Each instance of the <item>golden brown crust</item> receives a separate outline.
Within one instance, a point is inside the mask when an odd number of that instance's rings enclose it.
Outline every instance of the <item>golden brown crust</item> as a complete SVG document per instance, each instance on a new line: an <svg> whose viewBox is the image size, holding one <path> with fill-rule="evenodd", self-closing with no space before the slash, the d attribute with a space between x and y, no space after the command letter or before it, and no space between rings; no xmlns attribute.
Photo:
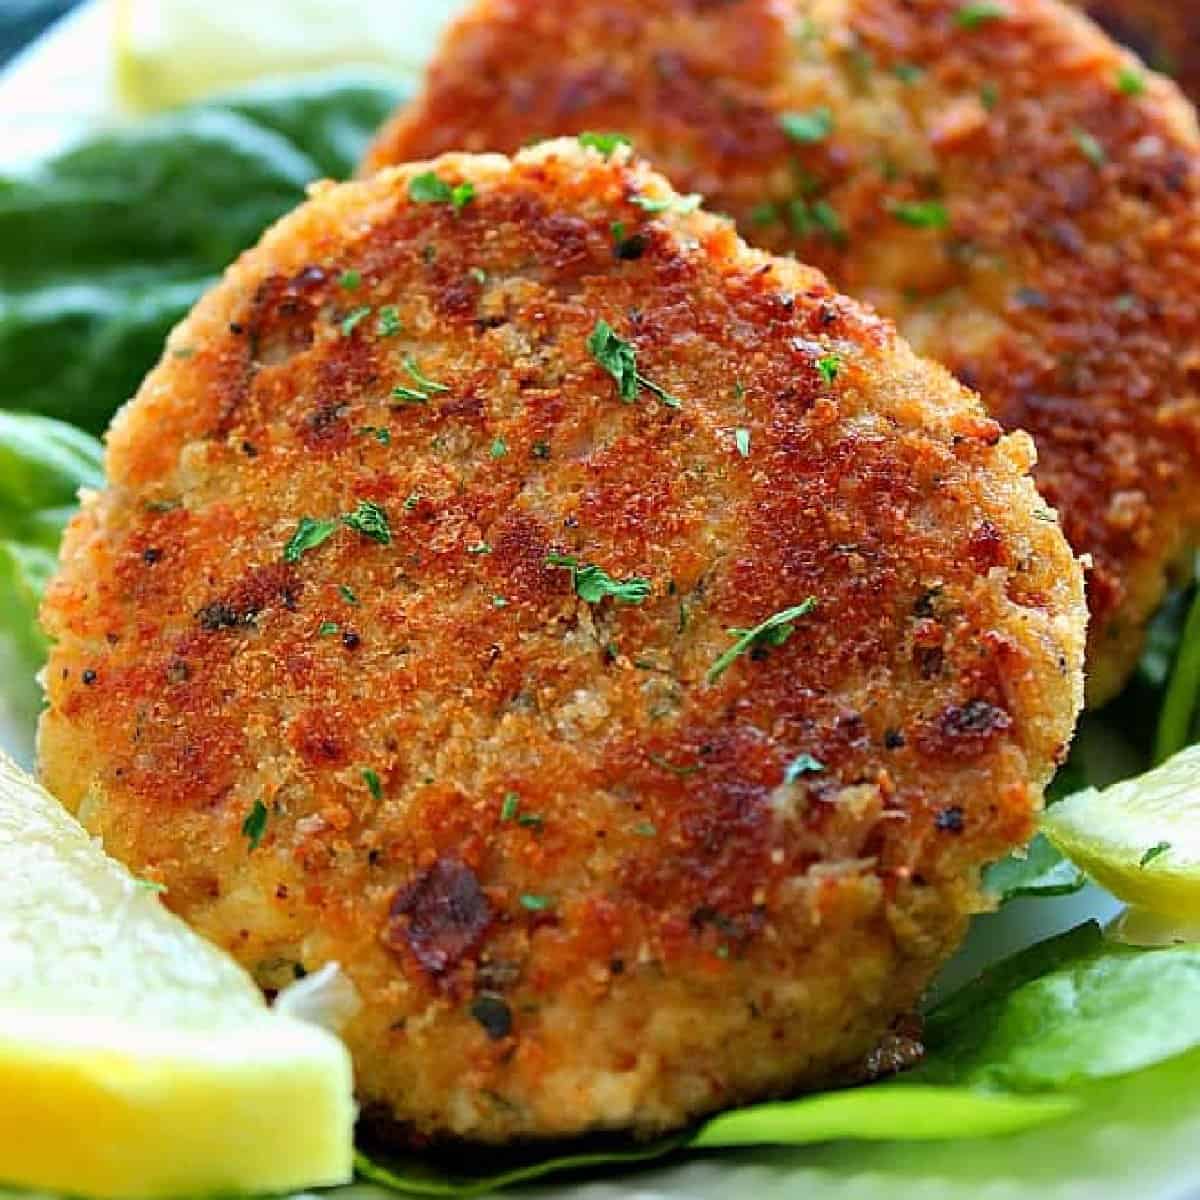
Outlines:
<svg viewBox="0 0 1200 1200"><path fill-rule="evenodd" d="M1089 699L1097 703L1116 692L1136 660L1145 623L1161 599L1166 573L1192 539L1200 516L1200 248L1198 142L1192 112L1168 83L1147 73L1082 19L1051 0L1003 0L1003 18L970 20L958 0L727 0L580 0L550 5L531 0L483 0L450 30L422 96L381 134L368 165L419 158L454 147L508 151L541 134L621 129L683 190L703 193L710 208L734 215L748 240L818 265L843 290L893 316L911 342L978 390L1005 428L1027 428L1038 442L1038 482L1078 552L1092 555Z"/></svg>
<svg viewBox="0 0 1200 1200"><path fill-rule="evenodd" d="M1200 10L1192 0L1072 0L1115 39L1133 50L1149 66L1174 78L1193 101L1200 100Z"/></svg>
<svg viewBox="0 0 1200 1200"><path fill-rule="evenodd" d="M885 322L833 292L815 271L744 248L727 221L691 212L643 165L580 150L572 140L506 159L448 155L433 166L445 186L474 185L465 204L412 202L416 166L316 193L237 263L172 336L167 353L109 435L110 486L73 523L44 614L55 639L40 746L45 780L126 863L169 886L168 903L273 985L292 963L343 962L366 1004L350 1031L363 1101L384 1103L422 1135L449 1132L491 1140L609 1126L659 1130L726 1103L814 1082L863 1055L918 995L978 904L977 868L1028 837L1044 783L1063 754L1081 700L1082 574L1029 479L1030 443L1001 431L942 369L918 360ZM676 409L647 389L627 404L586 345L601 317L634 345L640 374L680 401ZM299 520L351 513L365 500L383 509L391 535L342 527L308 552L283 559ZM779 644L764 643L711 676L732 635L812 596L817 604ZM650 584L643 603L584 598L552 553Z"/></svg>

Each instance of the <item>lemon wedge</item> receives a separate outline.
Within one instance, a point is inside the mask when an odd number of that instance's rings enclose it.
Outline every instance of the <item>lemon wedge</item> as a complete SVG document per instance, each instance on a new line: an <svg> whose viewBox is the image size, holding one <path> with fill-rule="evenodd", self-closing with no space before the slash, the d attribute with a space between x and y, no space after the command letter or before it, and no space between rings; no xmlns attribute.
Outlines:
<svg viewBox="0 0 1200 1200"><path fill-rule="evenodd" d="M335 66L374 66L409 77L422 70L447 19L465 5L465 0L435 0L390 4L371 4L348 0L257 0L242 4L215 4L210 0L116 0L114 36L117 88L122 101L136 110L147 111L189 101L268 76L281 77Z"/></svg>
<svg viewBox="0 0 1200 1200"><path fill-rule="evenodd" d="M351 1176L354 1111L350 1059L342 1043L320 1028L271 1013L253 981L230 959L165 910L154 888L139 882L103 852L53 798L0 753L0 1131L0 1184L93 1197L97 1200L277 1191L345 1182Z"/></svg>
<svg viewBox="0 0 1200 1200"><path fill-rule="evenodd" d="M1057 848L1100 884L1134 908L1189 927L1200 925L1200 745L1187 748L1151 771L1100 790L1088 789L1066 798L1046 811L1041 827Z"/></svg>

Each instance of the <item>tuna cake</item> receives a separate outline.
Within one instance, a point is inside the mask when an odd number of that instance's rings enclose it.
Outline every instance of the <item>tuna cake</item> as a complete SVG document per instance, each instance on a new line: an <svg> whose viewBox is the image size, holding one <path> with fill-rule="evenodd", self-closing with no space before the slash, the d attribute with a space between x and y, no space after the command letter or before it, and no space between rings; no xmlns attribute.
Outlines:
<svg viewBox="0 0 1200 1200"><path fill-rule="evenodd" d="M1117 692L1133 666L1171 571L1200 525L1200 146L1192 110L1170 83L1150 73L1078 13L1050 0L1002 0L982 5L948 0L567 0L482 0L453 26L431 68L424 94L380 135L368 167L457 149L511 151L540 135L621 130L685 193L700 192L711 209L734 215L746 240L822 268L838 287L896 320L903 336L975 389L1005 429L1028 429L1038 444L1037 482L1077 552L1091 556L1088 699L1097 704Z"/></svg>
<svg viewBox="0 0 1200 1200"><path fill-rule="evenodd" d="M627 1126L648 1135L724 1105L821 1083L871 1049L921 992L981 906L978 868L1026 840L1081 703L1085 607L1081 571L1030 477L1032 442L1002 430L942 368L917 358L886 321L833 291L817 271L745 247L729 221L705 214L622 149L609 158L570 139L507 158L452 155L346 186L322 186L237 263L171 336L165 356L109 433L107 491L89 498L71 529L44 614L55 644L40 749L45 781L138 875L167 885L166 902L273 987L335 959L348 971L364 1006L347 1031L362 1102L412 1135L495 1140Z"/></svg>

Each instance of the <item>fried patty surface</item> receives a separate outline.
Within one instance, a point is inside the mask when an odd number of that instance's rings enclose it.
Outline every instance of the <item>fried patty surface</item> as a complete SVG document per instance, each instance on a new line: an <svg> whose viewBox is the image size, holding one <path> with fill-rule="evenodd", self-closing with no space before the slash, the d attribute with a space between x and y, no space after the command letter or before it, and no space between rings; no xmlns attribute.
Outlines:
<svg viewBox="0 0 1200 1200"><path fill-rule="evenodd" d="M1131 48L1150 66L1172 76L1194 102L1200 99L1200 9L1190 0L1072 0L1116 39Z"/></svg>
<svg viewBox="0 0 1200 1200"><path fill-rule="evenodd" d="M44 779L138 874L167 884L166 902L273 987L335 959L350 973L364 1007L347 1031L362 1099L412 1133L493 1140L625 1126L650 1134L726 1104L818 1083L868 1050L919 994L979 906L978 867L1024 841L1082 700L1083 574L1030 478L1032 442L1002 430L942 368L918 359L887 322L835 293L815 270L744 247L730 222L695 211L644 165L564 141L506 158L453 155L346 186L324 186L242 258L171 336L164 358L116 421L108 442L109 487L73 523L44 614L55 639L40 746Z"/></svg>
<svg viewBox="0 0 1200 1200"><path fill-rule="evenodd" d="M510 151L538 136L587 130L623 130L683 191L703 193L712 209L733 214L748 241L817 265L843 290L896 319L905 337L978 391L1003 427L1030 430L1038 445L1037 479L1078 553L1091 555L1089 697L1096 704L1116 693L1132 668L1171 569L1194 539L1200 516L1200 147L1192 111L1171 84L1149 73L1078 14L1051 0L1006 0L982 6L951 0L615 0L482 0L453 26L431 68L424 94L380 135L367 167L457 149Z"/></svg>

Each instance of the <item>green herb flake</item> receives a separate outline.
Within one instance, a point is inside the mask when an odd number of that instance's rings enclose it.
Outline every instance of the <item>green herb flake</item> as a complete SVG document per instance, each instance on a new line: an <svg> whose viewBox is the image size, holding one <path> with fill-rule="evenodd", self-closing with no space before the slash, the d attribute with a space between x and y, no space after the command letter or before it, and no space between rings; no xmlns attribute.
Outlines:
<svg viewBox="0 0 1200 1200"><path fill-rule="evenodd" d="M416 509L420 502L421 497L418 492L413 492L407 497L403 503L403 507L405 511L411 513Z"/></svg>
<svg viewBox="0 0 1200 1200"><path fill-rule="evenodd" d="M520 903L522 907L528 911L535 912L545 911L553 906L552 898L542 895L526 893L520 896Z"/></svg>
<svg viewBox="0 0 1200 1200"><path fill-rule="evenodd" d="M382 337L392 337L398 335L402 330L403 326L399 316L398 308L393 305L386 305L379 310L376 327L378 335Z"/></svg>
<svg viewBox="0 0 1200 1200"><path fill-rule="evenodd" d="M250 811L242 823L241 832L248 840L250 853L258 848L264 836L268 819L268 809L261 799L256 799Z"/></svg>
<svg viewBox="0 0 1200 1200"><path fill-rule="evenodd" d="M463 182L453 187L451 194L451 204L456 211L460 211L476 197L476 190L473 184L469 182Z"/></svg>
<svg viewBox="0 0 1200 1200"><path fill-rule="evenodd" d="M660 768L680 777L687 777L698 773L703 770L703 764L698 763L687 765L681 765L672 763L663 756L654 754L648 755L649 761Z"/></svg>
<svg viewBox="0 0 1200 1200"><path fill-rule="evenodd" d="M549 443L543 440L539 440L534 442L531 448L531 453L532 457L542 460L549 460L551 452Z"/></svg>
<svg viewBox="0 0 1200 1200"><path fill-rule="evenodd" d="M994 82L988 81L981 86L979 95L981 103L985 110L989 112L993 111L996 107L999 101L999 88Z"/></svg>
<svg viewBox="0 0 1200 1200"><path fill-rule="evenodd" d="M609 596L623 603L633 605L642 604L649 596L652 590L648 580L638 577L631 577L624 581L614 579L601 567L594 565L580 565L577 559L572 556L552 554L546 558L546 565L570 570L574 589L577 595L588 604L596 605Z"/></svg>
<svg viewBox="0 0 1200 1200"><path fill-rule="evenodd" d="M503 595L494 595L492 598L492 606L496 608L504 608L508 606L509 602Z"/></svg>
<svg viewBox="0 0 1200 1200"><path fill-rule="evenodd" d="M354 291L361 285L361 273L355 269L348 269L343 272L339 278L339 286L346 291Z"/></svg>
<svg viewBox="0 0 1200 1200"><path fill-rule="evenodd" d="M544 818L538 814L528 814L522 813L517 818L517 824L522 827L528 828L532 828L540 830L544 824Z"/></svg>
<svg viewBox="0 0 1200 1200"><path fill-rule="evenodd" d="M736 638L735 643L715 661L707 673L707 683L713 683L740 657L758 645L781 646L793 635L795 627L794 622L812 612L818 602L811 595L800 604L777 612L750 630L735 629L730 631Z"/></svg>
<svg viewBox="0 0 1200 1200"><path fill-rule="evenodd" d="M477 266L473 266L468 270L467 274L475 283L481 287L485 285L487 281L487 275L485 270Z"/></svg>
<svg viewBox="0 0 1200 1200"><path fill-rule="evenodd" d="M633 828L633 832L640 837L652 838L657 835L657 828L653 822L646 821L637 823Z"/></svg>
<svg viewBox="0 0 1200 1200"><path fill-rule="evenodd" d="M734 430L734 440L737 453L743 458L749 457L751 436L750 429L741 427Z"/></svg>
<svg viewBox="0 0 1200 1200"><path fill-rule="evenodd" d="M335 636L339 631L339 626L337 622L326 620L321 623L318 632L320 636L325 637Z"/></svg>
<svg viewBox="0 0 1200 1200"><path fill-rule="evenodd" d="M388 428L372 426L364 426L358 430L360 436L367 436L372 437L382 445L386 446L390 445L391 439L391 434Z"/></svg>
<svg viewBox="0 0 1200 1200"><path fill-rule="evenodd" d="M1139 867L1144 869L1160 858L1169 853L1173 847L1170 842L1161 841L1145 851L1139 861Z"/></svg>
<svg viewBox="0 0 1200 1200"><path fill-rule="evenodd" d="M671 211L681 214L686 214L694 211L699 208L704 199L701 195L693 193L685 196L675 196L667 198L654 198L641 195L630 196L630 202L641 208L647 213L656 214Z"/></svg>
<svg viewBox="0 0 1200 1200"><path fill-rule="evenodd" d="M507 822L515 819L518 814L520 802L518 794L511 791L505 794L502 803L500 817L501 821Z"/></svg>
<svg viewBox="0 0 1200 1200"><path fill-rule="evenodd" d="M472 555L488 555L493 552L493 548L490 543L481 540L466 547L466 553Z"/></svg>
<svg viewBox="0 0 1200 1200"><path fill-rule="evenodd" d="M362 777L372 798L377 801L382 798L382 788L380 779L376 771L370 768L364 768L361 772Z"/></svg>
<svg viewBox="0 0 1200 1200"><path fill-rule="evenodd" d="M296 529L284 548L283 558L286 563L293 564L298 562L304 554L318 547L331 537L337 529L337 522L333 520L321 520L305 516L300 519Z"/></svg>
<svg viewBox="0 0 1200 1200"><path fill-rule="evenodd" d="M357 606L359 602L357 595L349 586L343 584L338 586L338 591L343 601L352 606Z"/></svg>
<svg viewBox="0 0 1200 1200"><path fill-rule="evenodd" d="M619 396L627 403L635 401L641 387L653 393L665 406L676 408L681 407L681 401L656 384L641 375L637 368L635 350L632 344L620 338L605 320L599 319L587 341L587 347L593 358L616 382Z"/></svg>
<svg viewBox="0 0 1200 1200"><path fill-rule="evenodd" d="M489 456L494 460L501 459L507 455L508 449L506 442L502 437L497 436L492 443L489 452Z"/></svg>
<svg viewBox="0 0 1200 1200"><path fill-rule="evenodd" d="M425 376L412 355L406 355L404 359L404 368L424 392L431 394L450 392L450 386L434 381Z"/></svg>
<svg viewBox="0 0 1200 1200"><path fill-rule="evenodd" d="M356 326L372 312L371 306L364 305L351 310L341 321L340 326L342 335L347 337L351 336Z"/></svg>
<svg viewBox="0 0 1200 1200"><path fill-rule="evenodd" d="M140 889L158 894L164 894L168 892L167 885L153 880L141 878L136 878L134 881L135 885Z"/></svg>
<svg viewBox="0 0 1200 1200"><path fill-rule="evenodd" d="M410 181L408 187L408 195L413 202L422 204L443 203L451 203L453 198L453 189L434 172L430 171L414 176Z"/></svg>
<svg viewBox="0 0 1200 1200"><path fill-rule="evenodd" d="M832 111L827 107L823 106L806 112L786 112L780 115L779 123L783 131L790 140L803 144L813 144L821 142L828 138L833 129L834 119Z"/></svg>
<svg viewBox="0 0 1200 1200"><path fill-rule="evenodd" d="M1146 89L1146 83L1144 75L1134 67L1127 65L1123 65L1116 72L1116 84L1120 92L1124 95L1134 97L1142 95Z"/></svg>
<svg viewBox="0 0 1200 1200"><path fill-rule="evenodd" d="M899 63L893 69L893 73L897 79L906 84L914 84L920 81L925 75L924 69L914 64L908 63Z"/></svg>
<svg viewBox="0 0 1200 1200"><path fill-rule="evenodd" d="M1083 156L1095 167L1099 168L1105 165L1108 160L1107 153L1103 146L1095 136L1080 128L1076 128L1073 134L1075 142Z"/></svg>
<svg viewBox="0 0 1200 1200"><path fill-rule="evenodd" d="M841 369L841 360L838 354L830 353L818 357L815 363L816 370L825 384L829 387L837 378Z"/></svg>
<svg viewBox="0 0 1200 1200"><path fill-rule="evenodd" d="M429 403L429 396L425 393L402 385L398 385L392 388L391 396L392 400L400 403L414 405L423 405Z"/></svg>
<svg viewBox="0 0 1200 1200"><path fill-rule="evenodd" d="M770 202L761 202L753 207L750 211L749 218L752 224L757 227L763 227L777 222L780 218L779 206Z"/></svg>
<svg viewBox="0 0 1200 1200"><path fill-rule="evenodd" d="M1008 15L1007 9L1002 5L988 0L982 0L982 2L966 3L954 14L954 22L960 29L975 30L991 22L1006 19Z"/></svg>
<svg viewBox="0 0 1200 1200"><path fill-rule="evenodd" d="M587 131L578 135L578 142L581 147L594 149L606 157L610 155L621 145L632 145L631 140L624 134L617 132L597 132Z"/></svg>
<svg viewBox="0 0 1200 1200"><path fill-rule="evenodd" d="M388 520L385 510L375 503L368 501L359 501L355 511L342 517L343 524L367 538L386 546L391 544L392 537Z"/></svg>
<svg viewBox="0 0 1200 1200"><path fill-rule="evenodd" d="M788 784L794 783L804 775L820 773L825 770L825 765L810 754L802 753L792 760L785 769L784 776L784 782Z"/></svg>
<svg viewBox="0 0 1200 1200"><path fill-rule="evenodd" d="M896 219L915 228L936 229L946 228L949 223L949 217L946 207L940 201L923 201L897 202L890 205L890 211Z"/></svg>

